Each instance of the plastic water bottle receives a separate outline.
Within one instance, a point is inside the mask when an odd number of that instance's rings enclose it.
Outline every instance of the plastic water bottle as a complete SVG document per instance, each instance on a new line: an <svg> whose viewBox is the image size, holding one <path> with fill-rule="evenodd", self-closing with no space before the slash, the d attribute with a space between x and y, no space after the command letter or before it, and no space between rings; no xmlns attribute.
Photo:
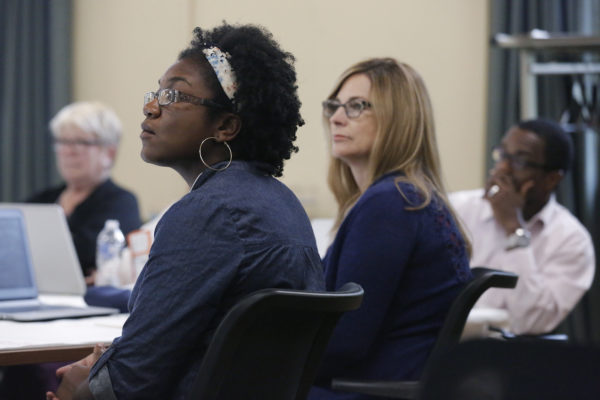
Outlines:
<svg viewBox="0 0 600 400"><path fill-rule="evenodd" d="M95 284L99 286L104 285L120 286L119 274L120 262L120 256L125 244L125 238L120 228L118 220L106 220L104 228L102 229L97 238L96 264L97 268Z"/></svg>

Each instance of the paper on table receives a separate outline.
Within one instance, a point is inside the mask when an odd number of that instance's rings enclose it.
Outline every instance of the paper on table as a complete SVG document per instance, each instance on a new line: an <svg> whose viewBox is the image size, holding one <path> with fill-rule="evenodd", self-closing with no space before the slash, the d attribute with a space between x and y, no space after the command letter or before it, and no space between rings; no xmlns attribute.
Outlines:
<svg viewBox="0 0 600 400"><path fill-rule="evenodd" d="M21 323L10 321L0 321L0 351L3 350L27 347L38 347L58 345L73 345L103 343L110 343L116 337L120 336L122 327L128 316L126 313L108 316L76 319L66 319L44 322Z"/></svg>
<svg viewBox="0 0 600 400"><path fill-rule="evenodd" d="M490 331L488 327L493 326L505 329L508 328L509 322L509 316L507 311L503 309L477 307L471 310L468 316L461 338L463 340L469 338L482 338L492 336L497 336L497 334Z"/></svg>
<svg viewBox="0 0 600 400"><path fill-rule="evenodd" d="M42 303L47 304L65 305L72 306L82 307L87 306L82 296L70 295L40 294L39 299Z"/></svg>

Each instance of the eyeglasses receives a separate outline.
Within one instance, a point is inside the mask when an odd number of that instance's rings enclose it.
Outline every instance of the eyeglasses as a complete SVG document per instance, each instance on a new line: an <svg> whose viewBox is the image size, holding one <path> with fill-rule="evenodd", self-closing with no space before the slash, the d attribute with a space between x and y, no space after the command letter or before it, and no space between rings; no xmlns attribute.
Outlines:
<svg viewBox="0 0 600 400"><path fill-rule="evenodd" d="M71 147L79 150L90 147L94 146L98 146L104 144L98 140L73 139L64 139L54 138L53 141L55 151L67 147Z"/></svg>
<svg viewBox="0 0 600 400"><path fill-rule="evenodd" d="M364 110L372 107L371 103L365 100L359 99L352 99L347 102L343 104L340 101L332 99L324 100L322 104L323 108L323 115L327 118L333 116L339 107L343 107L348 118L357 118L361 115Z"/></svg>
<svg viewBox="0 0 600 400"><path fill-rule="evenodd" d="M494 147L491 154L494 162L507 161L510 163L511 168L517 170L521 170L527 168L533 168L545 169L549 168L545 165L529 161L523 155L517 154L511 154L506 152L503 148L499 147Z"/></svg>
<svg viewBox="0 0 600 400"><path fill-rule="evenodd" d="M155 99L158 99L158 104L161 106L166 106L172 103L181 102L185 102L197 105L202 105L217 108L227 108L227 107L212 100L206 99L183 93L175 89L165 88L166 89L161 89L156 92L147 92L144 96L144 106L146 105Z"/></svg>

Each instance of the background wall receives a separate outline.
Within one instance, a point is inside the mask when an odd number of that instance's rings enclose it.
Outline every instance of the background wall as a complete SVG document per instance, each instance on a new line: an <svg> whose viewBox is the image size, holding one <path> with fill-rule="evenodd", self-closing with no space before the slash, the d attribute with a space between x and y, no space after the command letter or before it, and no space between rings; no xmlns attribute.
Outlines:
<svg viewBox="0 0 600 400"><path fill-rule="evenodd" d="M306 123L298 132L299 151L286 165L282 180L296 192L311 217L333 216L335 205L326 185L327 149L321 122L321 103L342 71L354 62L372 56L391 56L414 66L423 76L432 96L443 169L450 190L479 187L484 179L484 145L488 36L488 2L480 0L302 0L256 0L249 2L238 0L209 1L205 0L105 0L101 1L75 0L73 13L74 67L74 100L99 100L111 105L123 120L124 135L114 172L114 180L137 193L144 218L150 218L187 191L184 180L169 169L146 164L139 158L143 94L158 87L158 79L189 41L193 27L211 28L225 20L230 23L255 23L267 27L284 48L295 55L302 110Z"/></svg>

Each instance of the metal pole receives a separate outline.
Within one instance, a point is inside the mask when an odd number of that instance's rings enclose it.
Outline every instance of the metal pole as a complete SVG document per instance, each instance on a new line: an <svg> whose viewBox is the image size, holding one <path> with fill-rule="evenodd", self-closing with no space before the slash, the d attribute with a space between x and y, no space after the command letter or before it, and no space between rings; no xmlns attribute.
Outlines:
<svg viewBox="0 0 600 400"><path fill-rule="evenodd" d="M538 109L537 104L537 79L535 75L531 73L531 65L535 63L535 57L533 53L527 49L519 49L520 65L520 76L521 82L520 87L521 115L521 119L529 119L534 118L537 114Z"/></svg>

